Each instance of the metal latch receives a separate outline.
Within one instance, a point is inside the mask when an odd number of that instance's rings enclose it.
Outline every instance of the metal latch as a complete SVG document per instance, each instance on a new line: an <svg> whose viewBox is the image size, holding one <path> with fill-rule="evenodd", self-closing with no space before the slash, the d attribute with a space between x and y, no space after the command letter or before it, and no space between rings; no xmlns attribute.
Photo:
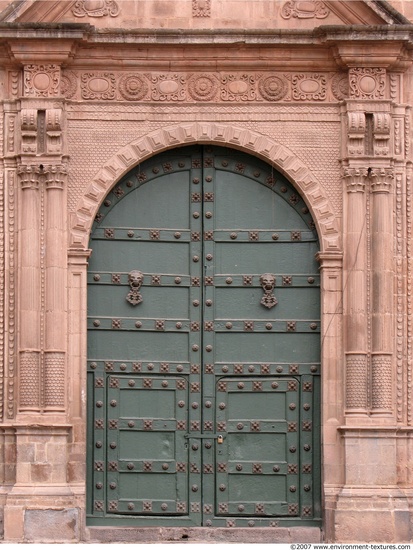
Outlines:
<svg viewBox="0 0 413 550"><path fill-rule="evenodd" d="M184 438L189 439L217 439L217 443L221 444L224 440L224 435L222 434L209 434L211 435L203 434L196 435L194 434L186 434L185 433Z"/></svg>

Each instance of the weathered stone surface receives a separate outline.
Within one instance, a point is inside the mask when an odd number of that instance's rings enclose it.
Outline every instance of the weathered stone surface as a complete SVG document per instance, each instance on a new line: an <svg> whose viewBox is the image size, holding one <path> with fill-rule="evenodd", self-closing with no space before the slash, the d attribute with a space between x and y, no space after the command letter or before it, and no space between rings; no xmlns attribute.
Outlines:
<svg viewBox="0 0 413 550"><path fill-rule="evenodd" d="M60 542L78 540L79 535L78 514L78 510L74 509L66 510L54 510L50 509L40 510L31 510L29 509L25 511L24 533L24 537L27 542L44 542L51 541Z"/></svg>

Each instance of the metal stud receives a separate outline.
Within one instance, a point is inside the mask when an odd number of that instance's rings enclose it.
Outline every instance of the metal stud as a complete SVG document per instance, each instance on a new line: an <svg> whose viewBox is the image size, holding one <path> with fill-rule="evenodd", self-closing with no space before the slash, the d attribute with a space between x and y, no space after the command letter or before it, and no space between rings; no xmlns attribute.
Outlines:
<svg viewBox="0 0 413 550"><path fill-rule="evenodd" d="M249 365L248 370L251 374L252 373L256 370L255 369L254 365Z"/></svg>
<svg viewBox="0 0 413 550"><path fill-rule="evenodd" d="M135 327L139 329L140 328L142 327L142 322L140 321L136 321L135 323Z"/></svg>
<svg viewBox="0 0 413 550"><path fill-rule="evenodd" d="M197 351L199 350L199 346L195 344L193 346L192 344L192 349L193 351Z"/></svg>
<svg viewBox="0 0 413 550"><path fill-rule="evenodd" d="M100 322L99 320L95 320L94 319L93 324L95 327L99 327L101 323Z"/></svg>
<svg viewBox="0 0 413 550"><path fill-rule="evenodd" d="M305 452L306 450L307 452L311 450L311 446L309 444L305 444L303 448Z"/></svg>
<svg viewBox="0 0 413 550"><path fill-rule="evenodd" d="M96 407L98 408L102 408L103 406L103 402L101 401L97 401L96 403Z"/></svg>
<svg viewBox="0 0 413 550"><path fill-rule="evenodd" d="M273 326L271 323L267 323L266 325L266 329L269 330L270 330L274 327Z"/></svg>
<svg viewBox="0 0 413 550"><path fill-rule="evenodd" d="M183 366L179 364L178 364L176 368L177 372L182 372L183 370Z"/></svg>
<svg viewBox="0 0 413 550"><path fill-rule="evenodd" d="M169 469L169 464L167 463L163 463L162 465L162 469L165 471Z"/></svg>
<svg viewBox="0 0 413 550"><path fill-rule="evenodd" d="M237 429L240 430L242 430L244 428L244 424L242 423L238 423L237 425Z"/></svg>
<svg viewBox="0 0 413 550"><path fill-rule="evenodd" d="M196 307L198 307L200 303L199 300L194 300L193 302L193 306Z"/></svg>
<svg viewBox="0 0 413 550"><path fill-rule="evenodd" d="M222 410L224 410L226 408L226 404L222 402L219 404L219 409Z"/></svg>
<svg viewBox="0 0 413 550"><path fill-rule="evenodd" d="M111 449L116 449L117 445L116 442L111 442L109 446L110 446Z"/></svg>
<svg viewBox="0 0 413 550"><path fill-rule="evenodd" d="M227 365L222 366L222 369L221 369L223 373L225 373L229 372L229 369Z"/></svg>
<svg viewBox="0 0 413 550"><path fill-rule="evenodd" d="M193 259L194 264L195 263L199 262L199 256L193 256L192 261Z"/></svg>
<svg viewBox="0 0 413 550"><path fill-rule="evenodd" d="M205 349L207 352L211 352L213 348L212 347L211 345L207 345L205 348Z"/></svg>
<svg viewBox="0 0 413 550"><path fill-rule="evenodd" d="M308 277L307 281L308 281L309 284L314 284L315 280L314 277Z"/></svg>
<svg viewBox="0 0 413 550"><path fill-rule="evenodd" d="M291 410L295 410L296 408L296 404L294 403L290 403L289 408Z"/></svg>
<svg viewBox="0 0 413 550"><path fill-rule="evenodd" d="M278 472L280 471L280 466L276 465L274 466L273 467L273 471L277 473Z"/></svg>
<svg viewBox="0 0 413 550"><path fill-rule="evenodd" d="M236 466L236 470L238 471L242 471L243 470L243 466L241 464L237 464Z"/></svg>
<svg viewBox="0 0 413 550"><path fill-rule="evenodd" d="M97 484L96 482L95 488L99 490L103 488L103 483L99 482Z"/></svg>
<svg viewBox="0 0 413 550"><path fill-rule="evenodd" d="M128 422L128 427L133 428L135 426L135 422L131 420L131 421Z"/></svg>
<svg viewBox="0 0 413 550"><path fill-rule="evenodd" d="M128 510L134 510L135 506L132 502L129 502L128 505Z"/></svg>
<svg viewBox="0 0 413 550"><path fill-rule="evenodd" d="M312 490L311 489L310 485L304 485L304 491L308 492Z"/></svg>
<svg viewBox="0 0 413 550"><path fill-rule="evenodd" d="M209 261L211 261L213 259L213 255L211 254L207 254L206 256L206 260Z"/></svg>
<svg viewBox="0 0 413 550"><path fill-rule="evenodd" d="M179 329L181 329L183 325L182 324L181 322L177 322L176 324L176 328Z"/></svg>
<svg viewBox="0 0 413 550"><path fill-rule="evenodd" d="M275 233L273 234L272 235L272 240L278 240L279 238L279 234Z"/></svg>
<svg viewBox="0 0 413 550"><path fill-rule="evenodd" d="M297 489L296 486L293 485L289 487L289 491L293 493L296 492Z"/></svg>
<svg viewBox="0 0 413 550"><path fill-rule="evenodd" d="M239 505L238 507L238 511L241 512L243 512L245 510L245 506L243 505Z"/></svg>
<svg viewBox="0 0 413 550"><path fill-rule="evenodd" d="M100 276L99 274L95 274L93 277L94 281L99 281L101 277Z"/></svg>
<svg viewBox="0 0 413 550"><path fill-rule="evenodd" d="M243 382L239 382L237 385L237 386L239 389L243 389L244 388L244 384Z"/></svg>
<svg viewBox="0 0 413 550"><path fill-rule="evenodd" d="M127 367L125 363L121 363L123 364L120 364L120 370L125 371Z"/></svg>
<svg viewBox="0 0 413 550"><path fill-rule="evenodd" d="M231 277L228 277L225 282L227 283L225 284L232 284L233 280Z"/></svg>
<svg viewBox="0 0 413 550"><path fill-rule="evenodd" d="M208 307L212 306L212 302L213 304L212 300L208 299L205 303L207 307Z"/></svg>
<svg viewBox="0 0 413 550"><path fill-rule="evenodd" d="M97 449L98 448L101 448L103 444L102 443L101 441L97 441L95 445Z"/></svg>
<svg viewBox="0 0 413 550"><path fill-rule="evenodd" d="M233 232L230 234L230 238L233 240L237 239L237 233Z"/></svg>
<svg viewBox="0 0 413 550"><path fill-rule="evenodd" d="M194 212L193 214L193 218L198 219L200 215L199 212Z"/></svg>
<svg viewBox="0 0 413 550"><path fill-rule="evenodd" d="M194 492L197 492L198 490L198 486L196 485L192 485L191 489L193 493Z"/></svg>
<svg viewBox="0 0 413 550"><path fill-rule="evenodd" d="M291 446L290 445L289 450L291 453L295 453L297 449L296 448L295 446Z"/></svg>
<svg viewBox="0 0 413 550"><path fill-rule="evenodd" d="M318 325L316 324L318 323L311 323L310 325L310 329L312 330L316 330Z"/></svg>
<svg viewBox="0 0 413 550"><path fill-rule="evenodd" d="M205 217L208 219L212 218L212 214L209 210L207 213L206 211Z"/></svg>
<svg viewBox="0 0 413 550"><path fill-rule="evenodd" d="M207 408L211 408L212 406L212 402L210 401L206 401L205 403L205 407Z"/></svg>
<svg viewBox="0 0 413 550"><path fill-rule="evenodd" d="M175 239L179 239L181 238L181 234L180 232L176 232L174 235Z"/></svg>

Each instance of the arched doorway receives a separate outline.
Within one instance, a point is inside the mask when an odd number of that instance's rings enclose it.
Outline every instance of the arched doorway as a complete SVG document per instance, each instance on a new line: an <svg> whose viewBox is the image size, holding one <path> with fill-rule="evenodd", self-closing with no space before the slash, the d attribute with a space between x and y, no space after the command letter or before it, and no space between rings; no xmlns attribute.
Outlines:
<svg viewBox="0 0 413 550"><path fill-rule="evenodd" d="M318 265L314 257L318 249L317 235L305 203L288 181L270 166L243 153L214 146L194 146L170 151L148 160L128 173L107 197L99 211L91 236L92 255L88 275L88 484L87 512L89 525L180 525L231 526L320 525L320 304Z"/></svg>

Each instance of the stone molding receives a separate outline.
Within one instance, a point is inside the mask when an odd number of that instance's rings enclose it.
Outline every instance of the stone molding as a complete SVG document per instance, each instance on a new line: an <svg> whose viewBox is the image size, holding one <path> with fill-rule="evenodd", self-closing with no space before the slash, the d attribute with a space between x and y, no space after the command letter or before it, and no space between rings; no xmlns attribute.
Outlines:
<svg viewBox="0 0 413 550"><path fill-rule="evenodd" d="M79 202L76 212L72 216L71 224L70 247L80 249L87 248L90 230L99 207L105 196L121 177L140 162L164 150L195 143L210 143L232 147L248 152L272 164L291 180L302 194L311 211L319 233L321 251L341 251L341 237L335 213L324 190L301 160L288 148L265 136L247 129L224 124L206 122L174 126L153 132L123 148L107 162L87 188Z"/></svg>

